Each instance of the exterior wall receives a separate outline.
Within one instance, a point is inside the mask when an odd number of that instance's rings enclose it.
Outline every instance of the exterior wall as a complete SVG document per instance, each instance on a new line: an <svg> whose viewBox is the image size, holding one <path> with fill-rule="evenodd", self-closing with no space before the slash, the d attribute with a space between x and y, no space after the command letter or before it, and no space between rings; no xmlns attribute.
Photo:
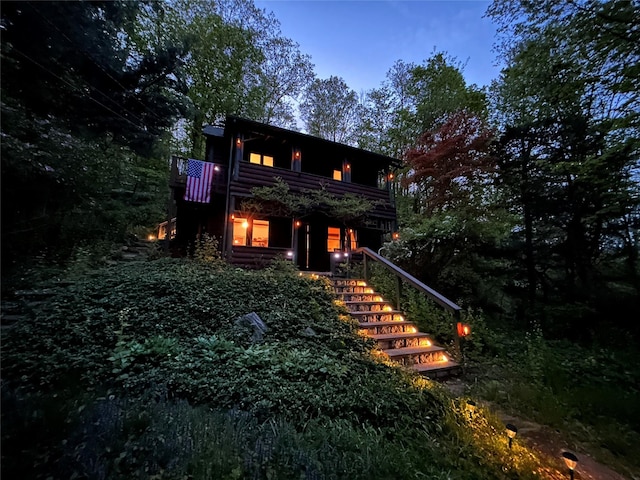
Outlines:
<svg viewBox="0 0 640 480"><path fill-rule="evenodd" d="M340 227L344 238L344 225L321 214L306 215L304 219L256 217L256 219L269 220L269 247L238 246L233 244L233 216L242 214L239 209L243 199L252 198L252 188L275 185L277 176L288 184L291 192L297 193L321 188L338 197L348 193L363 197L375 204L365 224L355 229L358 237L358 245L378 249L385 234L390 234L395 227L396 213L393 198L385 181L379 189L380 178L386 180L392 159L306 135L231 117L222 137L217 133L207 137L206 161L215 162L219 169L213 180L211 204L206 205L183 201L186 178L186 159L174 159L170 183L177 212L177 242L186 253L186 247L197 235L206 232L219 238L224 254L233 263L249 267L265 263L278 256L293 260L303 269L328 270L330 253L327 245L328 227ZM249 162L251 153L270 157L264 162L273 163L273 167ZM333 179L334 169L341 173L342 181Z"/></svg>

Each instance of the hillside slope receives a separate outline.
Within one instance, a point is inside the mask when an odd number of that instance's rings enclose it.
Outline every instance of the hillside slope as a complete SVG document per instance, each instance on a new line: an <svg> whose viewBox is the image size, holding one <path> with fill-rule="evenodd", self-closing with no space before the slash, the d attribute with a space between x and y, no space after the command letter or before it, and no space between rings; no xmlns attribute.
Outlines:
<svg viewBox="0 0 640 480"><path fill-rule="evenodd" d="M70 286L57 288L52 299L38 308L32 319L21 321L3 334L2 474L27 478L261 478L270 479L381 478L548 478L557 474L517 442L509 451L500 421L483 411L470 416L464 400L453 400L438 385L381 361L370 341L358 336L356 325L335 302L326 281L303 278L290 271L249 272L220 265L166 259L111 267L87 275ZM255 311L267 328L261 339L251 327L237 325L237 318Z"/></svg>

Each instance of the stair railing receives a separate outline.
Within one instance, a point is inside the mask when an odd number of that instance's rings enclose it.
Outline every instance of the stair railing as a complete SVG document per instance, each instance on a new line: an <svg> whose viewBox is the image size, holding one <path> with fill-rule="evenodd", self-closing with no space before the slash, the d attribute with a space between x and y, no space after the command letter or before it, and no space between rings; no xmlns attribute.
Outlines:
<svg viewBox="0 0 640 480"><path fill-rule="evenodd" d="M353 254L363 254L364 280L369 283L369 265L370 261L374 261L381 265L394 274L395 278L396 294L396 307L399 311L401 307L402 282L403 280L439 305L446 310L452 313L454 321L453 324L453 336L456 348L460 353L460 344L457 332L457 324L460 320L461 307L431 288L426 285L387 259L367 247L361 247L352 251Z"/></svg>

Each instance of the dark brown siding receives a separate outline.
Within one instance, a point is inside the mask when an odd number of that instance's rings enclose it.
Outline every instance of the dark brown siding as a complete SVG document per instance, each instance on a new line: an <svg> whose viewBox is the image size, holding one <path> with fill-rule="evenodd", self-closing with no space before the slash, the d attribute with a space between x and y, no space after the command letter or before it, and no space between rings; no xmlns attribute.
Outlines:
<svg viewBox="0 0 640 480"><path fill-rule="evenodd" d="M230 261L233 265L235 265L246 268L255 268L257 269L266 267L275 259L279 257L286 258L286 254L289 249L279 248L238 246L234 246L232 250L232 255Z"/></svg>
<svg viewBox="0 0 640 480"><path fill-rule="evenodd" d="M238 196L251 196L251 189L255 187L269 186L274 184L274 177L281 177L289 186L292 192L299 192L305 190L315 190L324 186L329 193L340 196L349 193L361 196L373 202L377 202L371 216L387 220L395 220L396 216L395 209L390 200L389 192L378 188L337 181L316 175L271 167L267 167L246 162L241 162L239 172L238 180L231 180L231 195Z"/></svg>

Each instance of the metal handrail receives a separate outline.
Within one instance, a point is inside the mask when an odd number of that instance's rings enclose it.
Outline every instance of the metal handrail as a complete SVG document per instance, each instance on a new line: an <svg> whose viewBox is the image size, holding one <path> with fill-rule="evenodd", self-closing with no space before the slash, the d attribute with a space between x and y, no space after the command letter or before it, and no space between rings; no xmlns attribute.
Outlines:
<svg viewBox="0 0 640 480"><path fill-rule="evenodd" d="M373 260L376 261L395 274L397 281L404 280L415 288L423 293L429 298L445 309L452 312L455 318L458 317L462 308L436 291L426 285L387 259L367 247L361 247L354 250L352 253L363 253L365 281L368 281L367 256ZM397 283L397 290L398 296L397 301L397 305L400 309L400 283Z"/></svg>

